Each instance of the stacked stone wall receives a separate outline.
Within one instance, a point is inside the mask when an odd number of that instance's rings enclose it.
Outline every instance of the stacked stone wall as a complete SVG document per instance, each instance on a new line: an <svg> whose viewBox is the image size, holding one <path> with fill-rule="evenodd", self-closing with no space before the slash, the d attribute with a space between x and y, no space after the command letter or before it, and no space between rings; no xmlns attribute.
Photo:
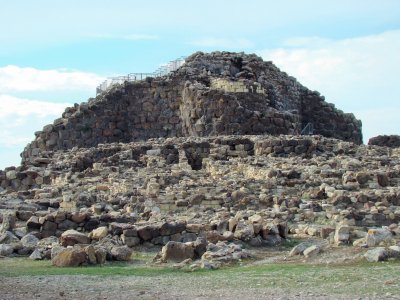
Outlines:
<svg viewBox="0 0 400 300"><path fill-rule="evenodd" d="M315 129L314 133L362 144L361 123L351 114L346 114L325 101L317 92L312 92L302 86L293 78L282 72L269 62L265 62L253 55L229 53L217 53L215 54L196 54L187 59L186 64L174 73L167 76L135 82L126 82L111 89L86 103L67 108L61 117L37 132L35 140L27 145L21 157L24 164L40 164L37 160L46 156L48 152L76 147L91 147L107 143L141 141L159 137L204 136L262 134L276 135L283 134L299 134L306 124L312 123Z"/></svg>

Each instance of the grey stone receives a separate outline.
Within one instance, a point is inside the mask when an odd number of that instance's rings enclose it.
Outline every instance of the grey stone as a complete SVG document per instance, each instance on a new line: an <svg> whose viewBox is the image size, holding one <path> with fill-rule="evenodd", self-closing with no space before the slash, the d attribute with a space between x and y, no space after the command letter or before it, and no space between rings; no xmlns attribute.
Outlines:
<svg viewBox="0 0 400 300"><path fill-rule="evenodd" d="M391 257L396 258L400 258L400 246L395 245L391 245L393 246L390 246L388 250L390 258Z"/></svg>
<svg viewBox="0 0 400 300"><path fill-rule="evenodd" d="M335 243L346 243L349 241L350 235L350 227L346 225L338 225L335 231L334 239Z"/></svg>
<svg viewBox="0 0 400 300"><path fill-rule="evenodd" d="M89 244L90 242L90 238L86 235L85 234L72 229L70 230L68 230L63 233L60 238L60 242L62 246L72 246L76 244Z"/></svg>
<svg viewBox="0 0 400 300"><path fill-rule="evenodd" d="M377 262L387 260L388 256L388 251L384 248L382 247L378 247L367 251L364 256L368 262Z"/></svg>
<svg viewBox="0 0 400 300"><path fill-rule="evenodd" d="M36 260L42 260L43 258L42 254L39 249L35 249L31 254L29 257L29 259Z"/></svg>
<svg viewBox="0 0 400 300"><path fill-rule="evenodd" d="M4 215L3 213L2 223L0 227L0 234L1 234L7 231L12 231L15 226L16 218L14 214L6 213Z"/></svg>
<svg viewBox="0 0 400 300"><path fill-rule="evenodd" d="M313 245L305 249L303 253L306 258L307 256L307 258L315 256L320 252L321 248L317 245Z"/></svg>
<svg viewBox="0 0 400 300"><path fill-rule="evenodd" d="M12 254L14 250L13 246L8 244L0 244L0 256L8 256Z"/></svg>
<svg viewBox="0 0 400 300"><path fill-rule="evenodd" d="M169 261L177 262L181 262L187 259L193 259L194 257L194 248L192 244L181 243L179 242L170 241L162 248L161 253L161 260L166 262Z"/></svg>
<svg viewBox="0 0 400 300"><path fill-rule="evenodd" d="M121 238L123 242L123 243L129 247L133 247L139 245L140 243L140 238L139 238L135 236L126 236L123 234L122 236L121 234Z"/></svg>
<svg viewBox="0 0 400 300"><path fill-rule="evenodd" d="M312 242L303 242L293 247L289 253L289 256L299 255L303 255L305 250L310 247L313 246Z"/></svg>
<svg viewBox="0 0 400 300"><path fill-rule="evenodd" d="M5 232L1 234L0 235L0 244L15 244L20 242L20 241L12 232L8 231Z"/></svg>
<svg viewBox="0 0 400 300"><path fill-rule="evenodd" d="M393 236L390 230L386 228L379 228L375 229L369 229L367 234L365 238L366 239L366 243L369 247L373 247L378 245L383 242L388 243L392 241L393 240Z"/></svg>
<svg viewBox="0 0 400 300"><path fill-rule="evenodd" d="M127 246L116 246L111 249L111 254L113 258L114 259L118 261L129 261L131 258L133 252L132 249Z"/></svg>
<svg viewBox="0 0 400 300"><path fill-rule="evenodd" d="M82 248L65 248L61 250L53 257L52 255L52 260L51 260L53 265L59 267L75 267L87 263L87 257L84 249Z"/></svg>
<svg viewBox="0 0 400 300"><path fill-rule="evenodd" d="M22 246L29 249L33 250L38 245L39 239L35 236L31 234L26 234L21 240Z"/></svg>

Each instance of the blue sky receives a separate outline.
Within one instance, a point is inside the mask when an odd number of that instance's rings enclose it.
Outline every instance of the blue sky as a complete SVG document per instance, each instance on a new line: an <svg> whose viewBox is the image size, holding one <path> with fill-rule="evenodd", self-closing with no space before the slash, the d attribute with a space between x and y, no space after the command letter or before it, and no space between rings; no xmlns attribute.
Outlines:
<svg viewBox="0 0 400 300"><path fill-rule="evenodd" d="M352 112L363 121L364 143L369 137L379 134L399 134L400 116L400 75L400 0L361 0L245 1L181 1L177 0L155 1L94 1L0 0L0 169L20 162L19 154L27 142L32 141L35 132L58 117L67 105L83 102L95 94L95 87L107 76L121 75L132 72L151 72L170 60L201 50L207 52L216 50L241 51L258 54L266 60L271 60L279 67L311 89L319 91L327 100L346 112Z"/></svg>

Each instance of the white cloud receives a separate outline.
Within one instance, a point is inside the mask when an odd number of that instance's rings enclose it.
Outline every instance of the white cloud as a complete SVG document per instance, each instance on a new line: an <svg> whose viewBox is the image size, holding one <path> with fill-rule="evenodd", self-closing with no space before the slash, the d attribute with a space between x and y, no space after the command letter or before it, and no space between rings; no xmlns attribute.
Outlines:
<svg viewBox="0 0 400 300"><path fill-rule="evenodd" d="M0 94L0 119L2 123L5 123L5 126L9 126L13 124L17 125L24 121L28 121L26 117L33 116L42 118L44 117L61 115L67 106L71 105L67 103L56 103L20 98L8 95L4 95ZM13 118L12 122L4 122L4 118L12 118Z"/></svg>
<svg viewBox="0 0 400 300"><path fill-rule="evenodd" d="M295 77L308 88L317 90L326 96L326 100L336 104L339 108L349 112L354 112L357 117L362 119L364 126L364 136L368 138L377 133L374 127L379 128L378 124L387 124L386 115L393 110L389 108L399 109L400 81L398 71L400 67L400 30L394 30L375 35L339 40L332 40L316 37L303 37L290 39L282 43L286 48L274 49L268 49L258 52L264 59L271 60L284 71ZM390 125L381 128L383 134L390 130L399 132L400 124L400 118L396 117Z"/></svg>
<svg viewBox="0 0 400 300"><path fill-rule="evenodd" d="M42 129L44 125L51 123L56 118L61 117L61 115L67 106L72 106L68 103L54 103L27 99L6 95L0 94L0 148L2 148L2 154L6 153L8 157L12 157L13 161L18 161L18 152L13 151L13 155L5 152L5 148L9 148L15 146L19 146L21 152L26 144L34 139L34 132ZM0 159L0 164L6 166L8 163Z"/></svg>
<svg viewBox="0 0 400 300"><path fill-rule="evenodd" d="M0 67L0 91L4 93L30 91L40 91L73 90L92 90L104 80L104 78L95 74L86 72L62 70L43 70L27 67L22 67L11 65L3 67Z"/></svg>
<svg viewBox="0 0 400 300"><path fill-rule="evenodd" d="M247 39L243 38L236 38L232 39L226 38L219 38L209 37L207 38L203 38L194 40L190 42L191 45L201 47L212 47L236 49L246 48L250 48L254 47L254 43L251 41Z"/></svg>

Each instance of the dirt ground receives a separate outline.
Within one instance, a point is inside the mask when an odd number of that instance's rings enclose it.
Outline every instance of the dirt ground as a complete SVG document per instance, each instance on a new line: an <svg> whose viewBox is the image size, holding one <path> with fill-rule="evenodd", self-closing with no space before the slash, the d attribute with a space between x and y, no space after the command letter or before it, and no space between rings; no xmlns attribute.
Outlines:
<svg viewBox="0 0 400 300"><path fill-rule="evenodd" d="M162 272L149 275L77 275L71 274L63 275L52 275L0 276L0 299L163 299L308 299L400 299L400 264L396 263L374 264L367 266L360 262L364 250L351 247L329 248L323 253L312 259L297 256L289 258L288 251L257 249L251 249L256 259L245 262L243 266L234 266L215 271L185 272ZM12 267L12 260L0 260L0 269L5 266ZM136 262L141 265L146 265L142 262ZM133 264L132 269L137 265Z"/></svg>

